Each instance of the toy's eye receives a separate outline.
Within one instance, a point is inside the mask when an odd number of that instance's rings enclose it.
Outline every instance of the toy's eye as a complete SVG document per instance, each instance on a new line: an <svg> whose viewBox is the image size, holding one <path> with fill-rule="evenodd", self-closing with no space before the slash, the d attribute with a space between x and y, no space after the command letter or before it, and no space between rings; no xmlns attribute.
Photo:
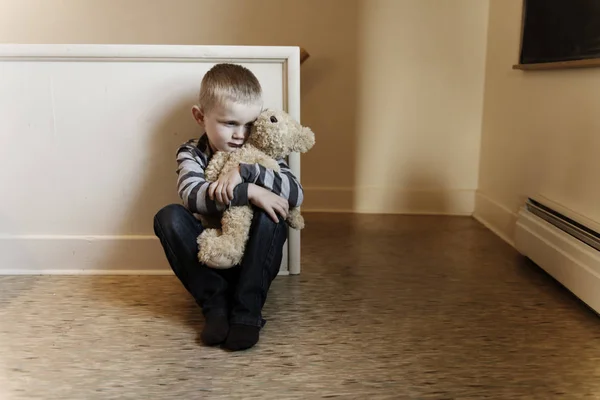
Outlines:
<svg viewBox="0 0 600 400"><path fill-rule="evenodd" d="M270 120L272 123L277 123L278 121L276 117L274 116L272 116L271 115Z"/></svg>

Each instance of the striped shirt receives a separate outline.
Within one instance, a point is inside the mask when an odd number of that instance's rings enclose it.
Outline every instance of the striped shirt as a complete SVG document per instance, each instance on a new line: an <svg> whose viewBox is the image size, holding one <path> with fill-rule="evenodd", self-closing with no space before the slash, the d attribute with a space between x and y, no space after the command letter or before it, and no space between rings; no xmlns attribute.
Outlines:
<svg viewBox="0 0 600 400"><path fill-rule="evenodd" d="M205 170L212 156L212 152L206 134L198 139L191 140L181 145L177 151L178 175L177 185L179 195L183 202L184 206L194 214L214 214L224 211L227 206L215 200L211 200L208 194L208 188L211 182L205 179ZM248 185L252 183L263 187L288 200L290 207L298 207L303 203L304 194L302 186L283 159L279 159L280 173L259 164L240 164L240 172L243 182L235 188L231 206L249 205L248 192Z"/></svg>

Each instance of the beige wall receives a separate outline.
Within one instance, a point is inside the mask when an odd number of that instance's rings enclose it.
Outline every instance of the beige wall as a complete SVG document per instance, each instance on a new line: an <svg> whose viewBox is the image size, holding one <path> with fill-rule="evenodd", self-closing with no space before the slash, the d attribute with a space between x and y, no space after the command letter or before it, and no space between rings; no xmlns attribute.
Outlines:
<svg viewBox="0 0 600 400"><path fill-rule="evenodd" d="M600 222L600 186L598 182L600 138L599 132L600 124L600 69L524 72L510 69L518 60L522 8L520 0L491 0L490 10L480 176L476 215L509 240L513 239L516 213L527 197L541 195L596 222Z"/></svg>
<svg viewBox="0 0 600 400"><path fill-rule="evenodd" d="M477 185L482 110L488 2L484 0L455 0L449 1L427 0L371 0L362 2L359 41L361 63L359 65L358 147L354 193L356 211L368 212L471 213L474 207L474 195Z"/></svg>
<svg viewBox="0 0 600 400"><path fill-rule="evenodd" d="M302 122L312 127L318 138L316 147L303 157L302 178L307 191L306 210L340 210L366 212L406 212L469 213L473 211L479 159L488 1L483 0L202 0L4 0L0 2L0 42L25 43L103 43L301 45L308 49L312 56L302 67Z"/></svg>

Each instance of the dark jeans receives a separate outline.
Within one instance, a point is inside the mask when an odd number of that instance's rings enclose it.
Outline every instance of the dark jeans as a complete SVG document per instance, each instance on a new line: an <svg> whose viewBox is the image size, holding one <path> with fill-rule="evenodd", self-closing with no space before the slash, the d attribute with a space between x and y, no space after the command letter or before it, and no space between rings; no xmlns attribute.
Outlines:
<svg viewBox="0 0 600 400"><path fill-rule="evenodd" d="M229 315L230 323L250 325L261 327L264 323L261 312L267 297L267 293L280 268L283 246L287 238L287 227L282 218L277 224L263 210L255 208L249 239L241 265L225 270L214 269L202 264L198 260L198 250L197 237L204 230L201 224L183 205L173 204L165 207L158 212L154 219L154 231L160 240L172 269L187 290L202 308L204 315Z"/></svg>

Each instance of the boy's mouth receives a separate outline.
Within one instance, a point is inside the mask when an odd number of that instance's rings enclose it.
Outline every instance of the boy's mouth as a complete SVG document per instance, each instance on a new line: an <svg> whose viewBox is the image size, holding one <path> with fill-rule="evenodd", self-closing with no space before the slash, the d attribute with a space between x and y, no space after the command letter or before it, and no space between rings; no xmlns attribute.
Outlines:
<svg viewBox="0 0 600 400"><path fill-rule="evenodd" d="M229 147L235 148L239 148L242 147L242 144L234 143L230 142L229 144L228 142Z"/></svg>

